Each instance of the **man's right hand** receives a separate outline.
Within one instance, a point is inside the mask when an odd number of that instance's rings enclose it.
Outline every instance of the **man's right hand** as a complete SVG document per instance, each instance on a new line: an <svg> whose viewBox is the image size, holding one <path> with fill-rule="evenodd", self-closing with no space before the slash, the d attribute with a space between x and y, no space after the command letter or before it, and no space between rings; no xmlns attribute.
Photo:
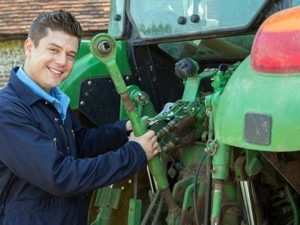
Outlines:
<svg viewBox="0 0 300 225"><path fill-rule="evenodd" d="M138 137L135 137L132 131L129 137L129 141L135 141L139 143L142 147L146 154L148 160L152 159L154 156L160 152L161 152L161 150L157 141L157 136L156 136L154 131L150 130L143 135Z"/></svg>

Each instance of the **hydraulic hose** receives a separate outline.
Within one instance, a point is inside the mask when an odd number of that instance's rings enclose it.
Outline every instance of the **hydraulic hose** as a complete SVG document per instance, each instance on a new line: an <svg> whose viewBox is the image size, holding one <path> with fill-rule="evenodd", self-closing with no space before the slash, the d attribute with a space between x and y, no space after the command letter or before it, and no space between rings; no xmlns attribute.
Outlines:
<svg viewBox="0 0 300 225"><path fill-rule="evenodd" d="M146 225L149 217L153 209L158 198L160 194L160 191L156 192L149 206L143 219L141 223L141 225Z"/></svg>
<svg viewBox="0 0 300 225"><path fill-rule="evenodd" d="M197 202L198 186L198 179L200 172L201 169L203 165L203 163L207 156L207 154L203 156L197 168L195 177L194 182L194 188L193 199L194 209L194 213L196 225L200 225L198 211Z"/></svg>

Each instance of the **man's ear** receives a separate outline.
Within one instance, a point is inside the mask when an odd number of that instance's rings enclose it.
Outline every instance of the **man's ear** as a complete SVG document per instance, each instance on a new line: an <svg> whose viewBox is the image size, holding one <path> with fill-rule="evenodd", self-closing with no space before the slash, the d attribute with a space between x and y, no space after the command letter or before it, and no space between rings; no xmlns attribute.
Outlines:
<svg viewBox="0 0 300 225"><path fill-rule="evenodd" d="M29 57L31 54L33 47L34 49L34 44L32 40L28 37L25 41L24 44L24 48L26 57Z"/></svg>

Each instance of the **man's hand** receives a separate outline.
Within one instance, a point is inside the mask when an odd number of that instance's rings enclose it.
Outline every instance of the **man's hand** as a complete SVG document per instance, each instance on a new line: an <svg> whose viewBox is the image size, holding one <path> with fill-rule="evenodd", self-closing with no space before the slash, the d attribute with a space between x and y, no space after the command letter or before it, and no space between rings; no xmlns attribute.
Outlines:
<svg viewBox="0 0 300 225"><path fill-rule="evenodd" d="M157 141L157 136L156 136L154 131L150 130L143 135L138 137L135 137L132 131L129 138L129 141L135 141L139 143L142 147L146 154L148 160L152 159L154 156L160 152L161 152L161 150Z"/></svg>
<svg viewBox="0 0 300 225"><path fill-rule="evenodd" d="M126 131L128 132L133 130L132 125L130 120L129 119L126 123Z"/></svg>

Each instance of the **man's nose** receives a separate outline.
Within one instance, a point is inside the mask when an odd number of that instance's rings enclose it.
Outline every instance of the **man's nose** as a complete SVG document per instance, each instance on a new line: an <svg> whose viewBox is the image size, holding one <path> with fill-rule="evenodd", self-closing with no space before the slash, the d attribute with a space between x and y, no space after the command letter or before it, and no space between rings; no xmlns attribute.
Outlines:
<svg viewBox="0 0 300 225"><path fill-rule="evenodd" d="M55 61L56 61L56 63L62 66L65 66L67 63L67 58L66 54L62 53L60 54L58 54Z"/></svg>

